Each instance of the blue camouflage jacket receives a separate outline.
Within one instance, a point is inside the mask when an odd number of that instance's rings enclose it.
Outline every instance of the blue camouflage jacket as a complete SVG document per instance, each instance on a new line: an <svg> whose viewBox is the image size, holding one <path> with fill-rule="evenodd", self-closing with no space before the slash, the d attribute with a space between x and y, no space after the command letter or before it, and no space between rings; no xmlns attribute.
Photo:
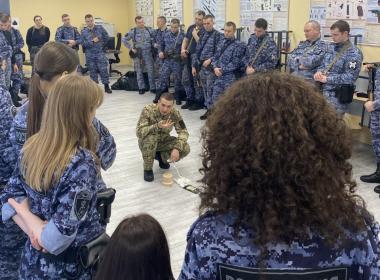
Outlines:
<svg viewBox="0 0 380 280"><path fill-rule="evenodd" d="M140 28L134 27L136 28L132 28L127 34L126 33L122 40L123 44L129 49L131 49L135 43L135 48L140 48L143 50L150 50L151 48L154 44L154 38L153 29L149 27L141 28ZM133 44L129 44L131 40L133 41Z"/></svg>
<svg viewBox="0 0 380 280"><path fill-rule="evenodd" d="M368 226L368 231L357 235L347 232L349 240L344 249L338 250L329 246L316 234L310 232L310 239L303 243L294 241L289 245L279 243L266 245L270 255L266 262L268 268L287 270L313 269L343 266L349 268L349 280L380 280L380 225L376 223ZM202 279L217 279L217 264L224 264L249 268L258 268L258 260L260 256L260 249L251 242L255 232L244 229L235 232L234 225L236 217L232 213L222 214L216 214L209 212L199 218L192 226L188 234L186 253L179 280Z"/></svg>
<svg viewBox="0 0 380 280"><path fill-rule="evenodd" d="M204 61L213 57L216 51L219 44L223 38L223 34L218 31L214 29L213 30L208 32L206 31L202 32L198 44L197 42L196 51L196 55L192 55L192 66L195 67L201 66L203 62Z"/></svg>
<svg viewBox="0 0 380 280"><path fill-rule="evenodd" d="M327 83L323 84L323 90L327 91L331 91L335 90L337 86L345 84L353 85L357 79L359 75L362 63L363 57L361 50L360 50L350 42L346 42L351 45L340 57L327 73ZM327 69L330 64L338 54L340 50L344 47L344 43L330 43L327 48L326 54L323 61L318 70L323 72Z"/></svg>
<svg viewBox="0 0 380 280"><path fill-rule="evenodd" d="M375 85L374 98L374 104L375 110L379 110L380 108L380 67L378 67L376 71Z"/></svg>
<svg viewBox="0 0 380 280"><path fill-rule="evenodd" d="M278 50L276 44L273 39L267 32L264 36L258 37L254 34L252 34L248 42L244 60L245 67L250 65L254 68L256 72L263 72L275 69L277 65L279 57L278 56ZM254 61L255 56L261 45L265 40L265 45Z"/></svg>
<svg viewBox="0 0 380 280"><path fill-rule="evenodd" d="M102 53L104 52L104 48L107 43L109 39L108 33L106 31L103 26L97 25L96 25L91 29L87 27L86 27L82 30L81 37L80 35L82 45L84 46L86 50L86 54L89 53ZM96 37L100 40L96 43L91 40Z"/></svg>
<svg viewBox="0 0 380 280"><path fill-rule="evenodd" d="M81 39L80 34L77 28L72 26L65 26L63 25L58 28L55 35L55 40L56 42L60 42L66 44L67 44L67 40L75 40L76 42L75 48L76 47L77 48L80 43L81 45Z"/></svg>
<svg viewBox="0 0 380 280"><path fill-rule="evenodd" d="M17 156L12 146L11 142L9 138L9 131L10 131L13 119L13 114L12 112L14 108L12 104L11 97L8 91L1 87L0 88L0 185L5 184L11 176L15 166L17 158Z"/></svg>
<svg viewBox="0 0 380 280"><path fill-rule="evenodd" d="M174 51L174 53L179 54L181 53L181 48L184 37L184 33L180 31L176 34L175 34L170 31L166 31L163 35L161 42L159 46L159 51L165 52L169 52Z"/></svg>
<svg viewBox="0 0 380 280"><path fill-rule="evenodd" d="M320 38L313 42L307 40L300 42L298 46L289 54L287 63L290 73L301 76L309 80L313 80L313 77L316 72L318 68L322 63L327 49L328 43L320 39ZM307 69L301 69L298 67L302 66Z"/></svg>
<svg viewBox="0 0 380 280"><path fill-rule="evenodd" d="M222 75L232 74L241 67L241 60L244 55L245 51L245 44L235 39L231 39L223 38L219 44L215 53L211 60L211 65L215 68L221 68Z"/></svg>

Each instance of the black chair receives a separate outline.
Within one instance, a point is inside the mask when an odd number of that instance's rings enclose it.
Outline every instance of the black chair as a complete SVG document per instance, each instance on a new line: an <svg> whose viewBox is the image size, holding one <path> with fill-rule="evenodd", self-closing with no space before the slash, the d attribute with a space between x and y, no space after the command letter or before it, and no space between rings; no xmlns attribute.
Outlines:
<svg viewBox="0 0 380 280"><path fill-rule="evenodd" d="M113 69L112 68L112 64L116 64L121 62L120 61L119 54L121 53L120 48L121 50L121 33L117 33L117 38L116 45L115 49L113 49L107 50L107 53L115 55L114 56L114 58L110 58L109 61L109 73L111 77L112 73L116 73L122 76L122 74L120 71Z"/></svg>

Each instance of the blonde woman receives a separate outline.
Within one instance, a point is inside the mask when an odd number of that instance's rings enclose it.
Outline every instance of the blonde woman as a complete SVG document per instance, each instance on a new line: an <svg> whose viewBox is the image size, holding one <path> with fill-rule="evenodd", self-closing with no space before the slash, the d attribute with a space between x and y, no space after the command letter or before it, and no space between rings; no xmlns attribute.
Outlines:
<svg viewBox="0 0 380 280"><path fill-rule="evenodd" d="M99 138L92 124L96 109L100 106L103 100L102 90L93 82L87 78L74 75L66 75L59 79L51 91L43 112L40 130L26 141L14 173L0 198L3 204L2 211L2 220L8 224L12 218L29 237L24 248L21 264L20 278L25 279L91 279L91 268L86 268L78 262L78 251L80 247L95 239L104 233L104 229L99 222L99 217L96 207L97 180L100 175L100 164L96 152L97 143Z"/></svg>

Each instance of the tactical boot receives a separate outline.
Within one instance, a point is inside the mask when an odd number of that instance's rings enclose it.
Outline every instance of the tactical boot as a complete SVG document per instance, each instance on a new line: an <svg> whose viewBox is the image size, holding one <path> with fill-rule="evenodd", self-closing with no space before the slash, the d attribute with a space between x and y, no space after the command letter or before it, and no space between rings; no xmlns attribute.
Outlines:
<svg viewBox="0 0 380 280"><path fill-rule="evenodd" d="M154 181L154 175L152 170L144 170L144 180L148 182L150 182Z"/></svg>
<svg viewBox="0 0 380 280"><path fill-rule="evenodd" d="M376 193L380 194L380 185L379 185L375 187L374 190Z"/></svg>
<svg viewBox="0 0 380 280"><path fill-rule="evenodd" d="M178 106L182 104L182 101L180 99L176 99L176 105L178 105Z"/></svg>
<svg viewBox="0 0 380 280"><path fill-rule="evenodd" d="M200 104L196 102L194 102L189 109L190 111L194 111L203 109L203 105Z"/></svg>
<svg viewBox="0 0 380 280"><path fill-rule="evenodd" d="M201 120L206 120L209 114L209 110L208 110L205 112L206 113L201 116L200 117Z"/></svg>
<svg viewBox="0 0 380 280"><path fill-rule="evenodd" d="M380 183L380 163L377 163L377 168L375 172L369 175L364 175L360 177L360 180L367 183Z"/></svg>
<svg viewBox="0 0 380 280"><path fill-rule="evenodd" d="M159 164L159 167L162 169L168 169L170 168L170 164L166 162L166 163L162 160L160 152L156 152L155 159L158 160Z"/></svg>
<svg viewBox="0 0 380 280"><path fill-rule="evenodd" d="M109 84L105 84L104 87L106 93L111 94L112 92L112 91L109 86Z"/></svg>
<svg viewBox="0 0 380 280"><path fill-rule="evenodd" d="M153 101L153 103L157 104L161 96L162 92L163 91L157 91L156 95Z"/></svg>
<svg viewBox="0 0 380 280"><path fill-rule="evenodd" d="M181 109L189 109L193 104L193 102L192 101L188 101L183 105L182 104Z"/></svg>
<svg viewBox="0 0 380 280"><path fill-rule="evenodd" d="M145 93L145 90L139 90L139 94L141 95Z"/></svg>

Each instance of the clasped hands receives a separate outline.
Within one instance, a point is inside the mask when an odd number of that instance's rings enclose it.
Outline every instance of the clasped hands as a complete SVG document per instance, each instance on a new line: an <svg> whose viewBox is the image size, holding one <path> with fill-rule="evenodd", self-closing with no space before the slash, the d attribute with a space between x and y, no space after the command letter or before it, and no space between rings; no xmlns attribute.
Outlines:
<svg viewBox="0 0 380 280"><path fill-rule="evenodd" d="M28 199L24 199L20 204L15 199L11 198L8 201L9 205L13 207L17 214L15 221L20 227L28 236L30 240L32 247L39 251L47 252L43 247L41 239L42 232L47 222L42 220L37 216L32 213L29 208Z"/></svg>

